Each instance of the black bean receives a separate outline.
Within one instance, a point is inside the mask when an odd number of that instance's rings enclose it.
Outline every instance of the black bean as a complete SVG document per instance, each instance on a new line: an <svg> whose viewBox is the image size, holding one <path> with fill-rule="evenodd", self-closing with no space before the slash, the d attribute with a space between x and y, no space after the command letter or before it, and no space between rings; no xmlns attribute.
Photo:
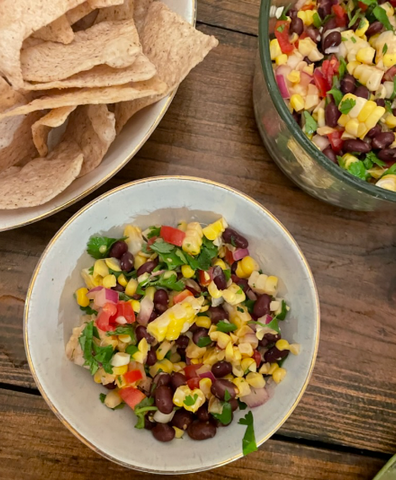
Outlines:
<svg viewBox="0 0 396 480"><path fill-rule="evenodd" d="M325 121L327 126L334 128L338 125L338 119L340 118L341 114L341 113L338 108L334 102L329 102L325 109Z"/></svg>
<svg viewBox="0 0 396 480"><path fill-rule="evenodd" d="M190 424L187 430L188 436L194 440L204 440L212 438L216 435L216 426L211 421L205 422L200 421L196 420Z"/></svg>
<svg viewBox="0 0 396 480"><path fill-rule="evenodd" d="M304 57L303 61L304 61L306 62L308 66L315 62L312 62L311 59L310 61L308 57Z"/></svg>
<svg viewBox="0 0 396 480"><path fill-rule="evenodd" d="M140 266L138 270L137 271L137 275L138 277L143 274L146 273L151 273L158 264L158 259L154 259L156 260L149 261Z"/></svg>
<svg viewBox="0 0 396 480"><path fill-rule="evenodd" d="M323 154L327 156L333 163L338 163L337 160L337 156L335 152L333 150L331 146L328 146L327 148L323 150Z"/></svg>
<svg viewBox="0 0 396 480"><path fill-rule="evenodd" d="M301 35L304 29L304 24L300 17L295 16L292 20L291 20L289 32L291 34L295 33L299 36Z"/></svg>
<svg viewBox="0 0 396 480"><path fill-rule="evenodd" d="M369 131L367 134L367 135L369 138L373 138L379 134L380 134L382 130L380 125L377 124L377 125L370 130Z"/></svg>
<svg viewBox="0 0 396 480"><path fill-rule="evenodd" d="M380 21L376 21L371 24L366 32L366 36L369 37L370 37L382 31L383 29L383 25Z"/></svg>
<svg viewBox="0 0 396 480"><path fill-rule="evenodd" d="M156 375L153 380L153 386L154 384L156 389L157 388L161 386L167 386L170 384L171 380L171 375L167 373L160 373Z"/></svg>
<svg viewBox="0 0 396 480"><path fill-rule="evenodd" d="M299 126L301 126L301 114L298 113L294 111L292 114L293 119L294 119Z"/></svg>
<svg viewBox="0 0 396 480"><path fill-rule="evenodd" d="M392 161L396 160L396 149L385 149L380 151L379 151L377 155L380 160L388 162L388 161Z"/></svg>
<svg viewBox="0 0 396 480"><path fill-rule="evenodd" d="M175 431L170 425L166 424L158 423L152 430L153 436L154 436L156 440L163 442L168 442L172 440L175 436Z"/></svg>
<svg viewBox="0 0 396 480"><path fill-rule="evenodd" d="M127 251L121 256L120 261L120 267L122 271L126 272L130 272L133 268L134 261L134 257L131 252Z"/></svg>
<svg viewBox="0 0 396 480"><path fill-rule="evenodd" d="M289 353L289 351L287 350L283 350L281 351L275 346L271 348L264 354L264 360L265 362L274 363L279 361L287 357Z"/></svg>
<svg viewBox="0 0 396 480"><path fill-rule="evenodd" d="M113 257L119 259L123 256L122 255L128 251L128 246L126 242L121 240L116 242L115 242L110 249L109 253L109 257Z"/></svg>
<svg viewBox="0 0 396 480"><path fill-rule="evenodd" d="M176 343L179 347L183 348L187 348L188 344L189 344L189 340L188 336L184 335L180 335L176 341Z"/></svg>
<svg viewBox="0 0 396 480"><path fill-rule="evenodd" d="M231 406L232 412L236 411L239 407L239 406L238 402L236 398L232 399L230 399L229 402Z"/></svg>
<svg viewBox="0 0 396 480"><path fill-rule="evenodd" d="M230 244L235 244L236 247L241 248L243 249L248 248L248 242L246 238L241 235L236 231L235 230L230 228L226 228L222 235L224 242Z"/></svg>
<svg viewBox="0 0 396 480"><path fill-rule="evenodd" d="M149 350L148 354L147 355L146 363L149 367L150 366L154 365L157 361L157 359L156 354L154 350Z"/></svg>
<svg viewBox="0 0 396 480"><path fill-rule="evenodd" d="M173 410L173 398L172 391L169 386L164 385L155 388L154 398L155 400L155 405L161 413L170 414Z"/></svg>
<svg viewBox="0 0 396 480"><path fill-rule="evenodd" d="M356 89L355 78L351 75L350 74L346 74L341 81L340 87L341 91L343 94L354 93Z"/></svg>
<svg viewBox="0 0 396 480"><path fill-rule="evenodd" d="M306 32L311 39L316 43L320 42L321 36L319 32L319 30L312 26L309 26L306 30Z"/></svg>
<svg viewBox="0 0 396 480"><path fill-rule="evenodd" d="M331 17L323 26L322 34L323 36L325 32L329 30L332 30L337 28L337 23L335 17Z"/></svg>
<svg viewBox="0 0 396 480"><path fill-rule="evenodd" d="M281 335L279 334L274 334L268 333L264 335L263 339L259 342L261 346L265 347L269 345L275 344L280 338L281 340Z"/></svg>
<svg viewBox="0 0 396 480"><path fill-rule="evenodd" d="M146 414L144 418L144 428L148 430L153 430L153 429L156 425L156 423L150 421L147 414Z"/></svg>
<svg viewBox="0 0 396 480"><path fill-rule="evenodd" d="M149 318L148 323L150 323L156 319L157 317L158 319L158 315L155 310L153 310Z"/></svg>
<svg viewBox="0 0 396 480"><path fill-rule="evenodd" d="M227 281L224 273L220 266L215 266L213 269L213 280L215 284L219 290L225 290L227 287Z"/></svg>
<svg viewBox="0 0 396 480"><path fill-rule="evenodd" d="M171 378L171 382L170 382L173 389L175 390L180 386L185 385L187 381L186 376L180 372L173 372Z"/></svg>
<svg viewBox="0 0 396 480"><path fill-rule="evenodd" d="M375 101L378 107L379 106L385 108L386 104L385 105L385 100L383 99L376 99Z"/></svg>
<svg viewBox="0 0 396 480"><path fill-rule="evenodd" d="M337 46L341 44L342 39L341 37L341 33L338 31L331 31L326 37L323 42L323 48L325 53L328 53L327 50Z"/></svg>
<svg viewBox="0 0 396 480"><path fill-rule="evenodd" d="M320 0L320 2L318 2L318 13L321 18L321 19L325 19L326 17L332 13L332 3L334 3L330 0Z"/></svg>
<svg viewBox="0 0 396 480"><path fill-rule="evenodd" d="M110 383L108 383L104 385L105 388L109 390L113 390L113 389L117 388L117 384L114 382Z"/></svg>
<svg viewBox="0 0 396 480"><path fill-rule="evenodd" d="M198 345L198 343L201 338L208 337L208 330L202 327L200 327L194 332L193 337L192 339L195 344ZM210 346L210 345L211 344L207 345Z"/></svg>
<svg viewBox="0 0 396 480"><path fill-rule="evenodd" d="M146 327L142 325L138 325L135 330L136 336L138 342L144 338L147 340L147 343L151 344L155 342L155 338L150 334L147 332L147 328Z"/></svg>
<svg viewBox="0 0 396 480"><path fill-rule="evenodd" d="M344 141L343 148L344 151L350 153L354 152L361 153L368 153L371 149L370 145L362 140L358 139L349 139Z"/></svg>
<svg viewBox="0 0 396 480"><path fill-rule="evenodd" d="M270 308L271 298L268 294L264 294L259 296L254 304L253 309L253 314L258 318L259 318L270 313Z"/></svg>
<svg viewBox="0 0 396 480"><path fill-rule="evenodd" d="M200 421L201 421L205 422L210 420L210 415L208 411L207 404L204 404L197 410L196 415Z"/></svg>
<svg viewBox="0 0 396 480"><path fill-rule="evenodd" d="M216 378L221 378L231 373L232 371L232 364L226 361L218 361L213 365L211 370L213 374Z"/></svg>
<svg viewBox="0 0 396 480"><path fill-rule="evenodd" d="M360 86L355 90L354 95L365 99L368 100L371 94L370 93L368 89L364 86Z"/></svg>
<svg viewBox="0 0 396 480"><path fill-rule="evenodd" d="M113 290L120 292L124 292L125 290L125 289L122 285L118 284L114 287L112 287L112 291Z"/></svg>
<svg viewBox="0 0 396 480"><path fill-rule="evenodd" d="M220 307L210 307L208 311L208 314L211 319L212 323L217 324L220 320L229 319L229 315L228 314L223 308L219 306Z"/></svg>
<svg viewBox="0 0 396 480"><path fill-rule="evenodd" d="M180 356L182 360L183 361L184 361L186 354L186 348L177 347L177 352Z"/></svg>
<svg viewBox="0 0 396 480"><path fill-rule="evenodd" d="M232 281L242 288L242 290L246 293L249 288L248 281L249 280L240 278L236 275L231 275L231 277Z"/></svg>
<svg viewBox="0 0 396 480"><path fill-rule="evenodd" d="M169 423L173 426L182 430L186 430L191 423L192 423L194 419L194 414L193 416L192 412L187 411L183 408L177 410L174 415L172 421Z"/></svg>
<svg viewBox="0 0 396 480"><path fill-rule="evenodd" d="M383 77L383 81L393 81L396 74L396 65L394 65L388 69L385 73Z"/></svg>
<svg viewBox="0 0 396 480"><path fill-rule="evenodd" d="M165 289L160 289L155 292L154 297L154 306L156 311L161 314L165 312L167 310L168 306L168 294Z"/></svg>
<svg viewBox="0 0 396 480"><path fill-rule="evenodd" d="M376 149L381 149L381 150L385 149L391 145L395 140L395 136L393 132L381 132L373 138L372 143L373 148Z"/></svg>
<svg viewBox="0 0 396 480"><path fill-rule="evenodd" d="M211 389L211 393L221 400L224 400L225 393L227 390L231 398L235 398L236 396L236 388L234 384L227 380L222 379L218 379L212 384Z"/></svg>

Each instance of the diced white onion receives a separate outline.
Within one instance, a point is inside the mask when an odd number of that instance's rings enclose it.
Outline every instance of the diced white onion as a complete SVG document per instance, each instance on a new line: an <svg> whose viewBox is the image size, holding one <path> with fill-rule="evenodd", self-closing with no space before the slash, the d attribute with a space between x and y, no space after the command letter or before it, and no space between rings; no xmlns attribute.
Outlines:
<svg viewBox="0 0 396 480"><path fill-rule="evenodd" d="M118 352L112 357L111 361L111 365L115 367L120 367L126 365L128 365L130 361L130 354L129 354L122 352Z"/></svg>
<svg viewBox="0 0 396 480"><path fill-rule="evenodd" d="M165 414L157 410L154 415L153 418L155 422L164 424L168 423L172 420L175 413L175 411L173 411L169 414Z"/></svg>

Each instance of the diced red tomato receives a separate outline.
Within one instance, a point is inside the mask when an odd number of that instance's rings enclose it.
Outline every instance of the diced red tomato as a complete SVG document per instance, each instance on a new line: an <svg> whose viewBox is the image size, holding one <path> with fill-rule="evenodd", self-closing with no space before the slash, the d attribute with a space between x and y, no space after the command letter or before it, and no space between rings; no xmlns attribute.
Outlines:
<svg viewBox="0 0 396 480"><path fill-rule="evenodd" d="M315 7L314 6L313 4L308 4L310 5L304 5L301 9L302 11L311 10Z"/></svg>
<svg viewBox="0 0 396 480"><path fill-rule="evenodd" d="M134 410L136 406L137 405L143 400L146 398L146 395L142 392L136 388L132 386L131 386L119 390L118 392L122 399L128 406Z"/></svg>
<svg viewBox="0 0 396 480"><path fill-rule="evenodd" d="M333 150L337 153L341 150L343 145L343 141L341 137L343 133L342 131L337 130L327 135L330 142Z"/></svg>
<svg viewBox="0 0 396 480"><path fill-rule="evenodd" d="M199 370L202 366L202 364L190 364L192 365L187 365L184 369L185 375L187 379L187 380L198 377L197 370Z"/></svg>
<svg viewBox="0 0 396 480"><path fill-rule="evenodd" d="M322 64L322 73L329 85L332 85L333 79L334 76L338 74L340 64L337 58L333 55L329 60L324 60Z"/></svg>
<svg viewBox="0 0 396 480"><path fill-rule="evenodd" d="M304 31L299 37L300 40L302 40L309 37L308 33Z"/></svg>
<svg viewBox="0 0 396 480"><path fill-rule="evenodd" d="M317 87L319 91L320 96L324 98L329 90L331 89L330 85L326 78L323 75L321 71L317 68L314 72L314 80Z"/></svg>
<svg viewBox="0 0 396 480"><path fill-rule="evenodd" d="M121 300L117 306L117 311L116 318L119 316L123 316L127 321L127 323L131 323L135 322L136 318L135 319L135 314L132 307L130 303L122 301Z"/></svg>
<svg viewBox="0 0 396 480"><path fill-rule="evenodd" d="M396 7L396 0L390 0L391 5L394 7Z"/></svg>
<svg viewBox="0 0 396 480"><path fill-rule="evenodd" d="M151 237L149 240L148 238L147 244L149 248L154 242L155 242L158 237L156 236Z"/></svg>
<svg viewBox="0 0 396 480"><path fill-rule="evenodd" d="M340 5L333 5L332 8L333 12L336 16L336 22L338 27L345 27L347 23L347 13L344 8Z"/></svg>
<svg viewBox="0 0 396 480"><path fill-rule="evenodd" d="M279 20L276 24L275 31L275 35L279 43L281 49L283 54L289 54L293 52L295 48L293 44L289 41L289 25L290 25L288 21Z"/></svg>
<svg viewBox="0 0 396 480"><path fill-rule="evenodd" d="M226 249L225 258L226 261L231 267L234 262L235 262L232 251L231 251L228 249Z"/></svg>
<svg viewBox="0 0 396 480"><path fill-rule="evenodd" d="M261 355L257 350L254 350L252 358L255 360L257 367L258 369L260 365L262 360Z"/></svg>
<svg viewBox="0 0 396 480"><path fill-rule="evenodd" d="M96 320L96 324L99 329L103 331L109 331L113 330L115 320L117 312L117 305L110 303L106 303L100 311Z"/></svg>
<svg viewBox="0 0 396 480"><path fill-rule="evenodd" d="M173 299L174 304L180 303L186 299L187 297L192 296L192 297L194 296L192 292L186 289L186 290L183 291L174 296Z"/></svg>
<svg viewBox="0 0 396 480"><path fill-rule="evenodd" d="M193 390L199 388L199 384L200 378L198 377L194 377L196 378L192 378L188 380L187 379L187 384L190 389Z"/></svg>
<svg viewBox="0 0 396 480"><path fill-rule="evenodd" d="M368 5L367 5L364 3L360 1L358 3L359 8L364 12L368 9ZM396 0L395 0L393 0L394 1L395 1L396 4L396 1ZM392 1L391 1L392 4Z"/></svg>
<svg viewBox="0 0 396 480"><path fill-rule="evenodd" d="M213 278L212 273L212 269L208 269L210 270L206 272L201 270L198 271L198 277L199 283L203 286L208 286L211 282Z"/></svg>
<svg viewBox="0 0 396 480"><path fill-rule="evenodd" d="M184 239L186 235L185 232L182 231L176 228L168 226L162 226L160 232L160 236L164 241L173 245L181 247Z"/></svg>
<svg viewBox="0 0 396 480"><path fill-rule="evenodd" d="M124 374L125 381L128 383L133 383L139 380L143 379L143 375L141 371L136 369L137 370L131 370Z"/></svg>

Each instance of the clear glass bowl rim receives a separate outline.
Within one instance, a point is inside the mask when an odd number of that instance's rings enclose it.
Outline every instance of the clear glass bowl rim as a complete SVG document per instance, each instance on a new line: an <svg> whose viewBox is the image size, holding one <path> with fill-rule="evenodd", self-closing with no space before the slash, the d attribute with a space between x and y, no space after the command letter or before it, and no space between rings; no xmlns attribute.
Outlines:
<svg viewBox="0 0 396 480"><path fill-rule="evenodd" d="M284 100L281 95L273 73L272 62L270 56L270 37L269 24L270 18L271 0L261 0L259 20L259 48L262 71L269 91L270 96L279 115L286 125L290 133L300 145L319 165L325 169L338 180L345 183L361 192L377 198L396 203L396 192L392 192L364 181L347 172L329 160L306 136L300 128L296 128L296 124L289 111Z"/></svg>

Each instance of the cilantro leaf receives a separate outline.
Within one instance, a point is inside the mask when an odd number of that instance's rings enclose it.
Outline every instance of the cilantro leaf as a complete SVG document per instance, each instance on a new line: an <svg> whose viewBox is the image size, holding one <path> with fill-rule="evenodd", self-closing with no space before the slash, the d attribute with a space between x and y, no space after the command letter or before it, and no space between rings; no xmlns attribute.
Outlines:
<svg viewBox="0 0 396 480"><path fill-rule="evenodd" d="M94 266L92 266L88 269L88 273L91 275L93 275L94 270Z"/></svg>
<svg viewBox="0 0 396 480"><path fill-rule="evenodd" d="M164 275L161 275L156 281L152 282L150 282L150 285L170 289L168 290L180 291L184 290L185 286L183 282L181 280L177 280L177 275L172 275L168 278L164 278Z"/></svg>
<svg viewBox="0 0 396 480"><path fill-rule="evenodd" d="M360 2L368 6L372 5L373 4L377 4L377 0L360 0Z"/></svg>
<svg viewBox="0 0 396 480"><path fill-rule="evenodd" d="M89 306L85 307L80 306L80 310L84 312L85 314L90 315L97 315L98 313L97 311L93 309Z"/></svg>
<svg viewBox="0 0 396 480"><path fill-rule="evenodd" d="M382 50L382 54L384 55L386 54L388 50L388 46L387 43L385 43Z"/></svg>
<svg viewBox="0 0 396 480"><path fill-rule="evenodd" d="M187 406L191 406L195 404L195 403L198 398L198 394L194 394L194 397L193 397L190 395L186 396L183 403Z"/></svg>
<svg viewBox="0 0 396 480"><path fill-rule="evenodd" d="M334 87L326 93L329 95L332 95L335 103L338 107L340 103L341 102L344 95L342 93L338 88L334 88Z"/></svg>
<svg viewBox="0 0 396 480"><path fill-rule="evenodd" d="M114 243L120 240L124 240L129 237L123 237L118 239L106 237L97 237L91 236L87 244L87 253L96 259L100 259L105 258L108 256L109 251Z"/></svg>
<svg viewBox="0 0 396 480"><path fill-rule="evenodd" d="M197 346L201 348L205 347L211 344L212 342L212 341L209 336L203 336L205 337L201 337L198 341Z"/></svg>
<svg viewBox="0 0 396 480"><path fill-rule="evenodd" d="M131 355L131 357L137 352L139 351L138 347L135 345L128 345L128 346L125 351L127 353Z"/></svg>
<svg viewBox="0 0 396 480"><path fill-rule="evenodd" d="M160 231L161 227L160 227L153 226L149 227L149 231L150 230L147 235L148 240L149 239L153 237L158 237L160 235Z"/></svg>
<svg viewBox="0 0 396 480"><path fill-rule="evenodd" d="M381 22L385 27L388 30L393 30L393 28L390 22L386 12L382 7L377 5L374 9L373 13L377 20Z"/></svg>
<svg viewBox="0 0 396 480"><path fill-rule="evenodd" d="M384 162L378 158L376 154L373 152L369 152L366 156L365 161L368 160L377 165L381 167L383 167L387 165L386 162Z"/></svg>
<svg viewBox="0 0 396 480"><path fill-rule="evenodd" d="M343 57L340 58L339 75L339 80L341 80L344 76L347 70L347 63Z"/></svg>
<svg viewBox="0 0 396 480"><path fill-rule="evenodd" d="M314 119L309 112L305 111L303 113L305 120L305 131L308 136L313 135L316 131L318 127L317 123Z"/></svg>
<svg viewBox="0 0 396 480"><path fill-rule="evenodd" d="M291 4L287 5L287 6L283 8L282 13L279 18L279 20L288 20L287 14L290 8L291 8Z"/></svg>
<svg viewBox="0 0 396 480"><path fill-rule="evenodd" d="M339 110L341 113L346 115L350 113L350 112L354 107L356 105L356 101L354 99L350 98L349 98L345 100L339 105Z"/></svg>
<svg viewBox="0 0 396 480"><path fill-rule="evenodd" d="M198 268L201 270L206 271L210 268L212 259L216 257L218 253L218 247L211 241L203 237L203 241L200 253L197 259L198 264Z"/></svg>
<svg viewBox="0 0 396 480"><path fill-rule="evenodd" d="M313 22L315 27L319 29L320 29L322 25L322 21L320 17L316 11L315 14L313 16Z"/></svg>
<svg viewBox="0 0 396 480"><path fill-rule="evenodd" d="M225 388L224 397L224 399L227 403L231 398L231 396L228 390L226 389Z"/></svg>
<svg viewBox="0 0 396 480"><path fill-rule="evenodd" d="M131 297L130 297L123 292L118 292L119 296L119 300L126 301L132 300L131 299Z"/></svg>
<svg viewBox="0 0 396 480"><path fill-rule="evenodd" d="M219 321L216 326L218 331L225 333L227 333L235 331L237 328L238 327L234 324L225 322L226 321Z"/></svg>
<svg viewBox="0 0 396 480"><path fill-rule="evenodd" d="M243 455L245 456L252 452L257 451L257 446L255 438L254 427L253 416L250 410L245 416L239 420L238 424L245 425L247 426L243 440L242 444L243 446Z"/></svg>
<svg viewBox="0 0 396 480"><path fill-rule="evenodd" d="M118 326L114 331L110 331L106 332L106 336L119 335L129 335L131 338L131 343L135 345L137 341L134 327L130 324L124 324L126 325Z"/></svg>
<svg viewBox="0 0 396 480"><path fill-rule="evenodd" d="M285 320L286 316L288 312L286 301L282 300L281 309L281 313L280 313L275 317L279 320Z"/></svg>
<svg viewBox="0 0 396 480"><path fill-rule="evenodd" d="M224 272L226 282L228 282L230 280L231 276L231 270L227 269L225 270L223 270L223 274Z"/></svg>
<svg viewBox="0 0 396 480"><path fill-rule="evenodd" d="M347 170L353 175L363 180L367 180L367 175L366 169L363 162L361 161L360 161L352 163Z"/></svg>
<svg viewBox="0 0 396 480"><path fill-rule="evenodd" d="M227 425L231 422L232 418L232 408L230 404L227 400L226 402L222 402L222 413L220 414L213 414L211 415L223 424L223 425ZM227 389L225 393L228 393ZM231 398L229 394L228 394L230 398Z"/></svg>
<svg viewBox="0 0 396 480"><path fill-rule="evenodd" d="M393 80L394 85L393 90L393 92L390 98L390 101L393 101L396 97L396 75ZM391 108L392 112L393 114L393 111Z"/></svg>
<svg viewBox="0 0 396 480"><path fill-rule="evenodd" d="M275 330L276 332L280 333L280 330L277 317L276 315L269 324L264 324L258 321L254 321L252 320L249 322L247 323L254 323L260 325L260 326L270 328L271 330Z"/></svg>
<svg viewBox="0 0 396 480"><path fill-rule="evenodd" d="M106 394L102 393L99 394L99 398L102 404L103 402L104 404L104 402L106 398Z"/></svg>
<svg viewBox="0 0 396 480"><path fill-rule="evenodd" d="M159 238L151 245L150 246L151 250L159 254L169 253L175 250L175 246L164 241L163 239Z"/></svg>
<svg viewBox="0 0 396 480"><path fill-rule="evenodd" d="M242 411L246 409L247 408L247 404L243 402L238 399L237 402L238 400L238 405L240 410Z"/></svg>
<svg viewBox="0 0 396 480"><path fill-rule="evenodd" d="M83 352L83 356L85 360L84 366L88 366L90 370L91 375L94 375L100 367L103 367L106 373L112 374L113 372L110 362L113 355L113 347L109 345L105 347L101 347L94 343L93 338L97 336L97 330L92 321L87 324L79 338L79 343Z"/></svg>
<svg viewBox="0 0 396 480"><path fill-rule="evenodd" d="M381 178L385 176L385 175L396 174L396 163L394 164L382 174Z"/></svg>
<svg viewBox="0 0 396 480"><path fill-rule="evenodd" d="M247 308L249 313L253 313L253 309L255 302L254 300L246 299L243 303Z"/></svg>
<svg viewBox="0 0 396 480"><path fill-rule="evenodd" d="M154 398L152 397L147 397L140 402L140 403L135 406L134 412L138 418L138 421L134 428L141 429L145 428L144 427L144 419L146 412L151 411L157 411L158 409L157 407L153 406L154 402Z"/></svg>

